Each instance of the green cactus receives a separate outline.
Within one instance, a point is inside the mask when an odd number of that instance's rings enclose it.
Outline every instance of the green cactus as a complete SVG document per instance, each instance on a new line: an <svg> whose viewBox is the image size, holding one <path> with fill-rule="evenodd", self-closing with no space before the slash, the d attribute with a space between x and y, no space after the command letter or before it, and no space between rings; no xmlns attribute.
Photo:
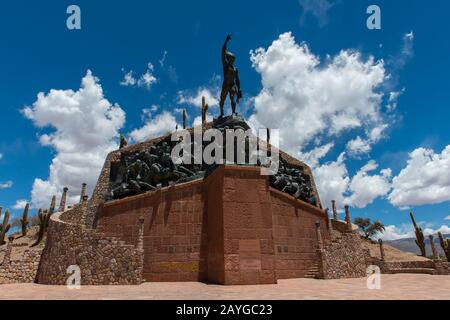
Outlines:
<svg viewBox="0 0 450 320"><path fill-rule="evenodd" d="M56 206L56 196L53 196L52 198L50 207L48 211L49 215L51 215L55 212Z"/></svg>
<svg viewBox="0 0 450 320"><path fill-rule="evenodd" d="M9 220L10 214L9 210L7 209L4 216L3 223L0 227L0 245L2 245L6 243L4 240L6 235L8 232L10 228Z"/></svg>
<svg viewBox="0 0 450 320"><path fill-rule="evenodd" d="M24 238L27 234L27 228L29 224L28 216L29 208L29 203L27 203L24 209L23 215L21 220L20 218L20 220L22 228L22 235Z"/></svg>
<svg viewBox="0 0 450 320"><path fill-rule="evenodd" d="M39 245L42 240L43 239L47 228L50 215L48 210L45 210L39 209L38 213L39 223L39 228L38 237L36 241L32 246L33 247Z"/></svg>
<svg viewBox="0 0 450 320"><path fill-rule="evenodd" d="M416 238L415 242L419 248L421 252L421 256L426 257L426 253L425 238L422 230L417 224L414 218L414 216L412 212L410 212L410 216L415 229L415 232Z"/></svg>
<svg viewBox="0 0 450 320"><path fill-rule="evenodd" d="M443 249L447 259L450 263L450 239L445 239L442 233L440 231L438 234L440 240L440 244L442 248Z"/></svg>

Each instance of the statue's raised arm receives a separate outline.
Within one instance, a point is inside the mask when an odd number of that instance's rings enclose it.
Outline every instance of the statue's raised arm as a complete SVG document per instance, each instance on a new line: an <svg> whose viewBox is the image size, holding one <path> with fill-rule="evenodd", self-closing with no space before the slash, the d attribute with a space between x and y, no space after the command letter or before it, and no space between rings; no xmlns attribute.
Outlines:
<svg viewBox="0 0 450 320"><path fill-rule="evenodd" d="M224 67L226 66L227 62L227 52L228 42L231 41L231 35L228 35L226 38L226 39L222 48L222 63Z"/></svg>

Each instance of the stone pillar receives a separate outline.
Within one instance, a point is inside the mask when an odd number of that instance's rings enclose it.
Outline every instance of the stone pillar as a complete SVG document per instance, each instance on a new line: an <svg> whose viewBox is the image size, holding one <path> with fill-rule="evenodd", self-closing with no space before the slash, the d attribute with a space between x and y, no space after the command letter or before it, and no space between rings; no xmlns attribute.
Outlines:
<svg viewBox="0 0 450 320"><path fill-rule="evenodd" d="M338 215L336 207L336 201L334 200L332 200L332 208L333 214L333 218L336 222L338 219Z"/></svg>
<svg viewBox="0 0 450 320"><path fill-rule="evenodd" d="M436 249L435 242L434 244L434 239L433 235L429 235L429 239L432 251L433 256L433 260L439 260L439 255Z"/></svg>
<svg viewBox="0 0 450 320"><path fill-rule="evenodd" d="M325 211L327 217L327 221L328 227L330 231L334 229L333 228L332 222L329 216L329 210L328 207Z"/></svg>
<svg viewBox="0 0 450 320"><path fill-rule="evenodd" d="M86 195L87 184L85 183L83 183L82 186L80 197L80 203L82 203L84 199L84 198Z"/></svg>
<svg viewBox="0 0 450 320"><path fill-rule="evenodd" d="M60 204L58 211L59 212L64 212L66 207L66 201L67 197L68 189L66 186L63 190L63 193L61 197Z"/></svg>
<svg viewBox="0 0 450 320"><path fill-rule="evenodd" d="M323 249L323 243L320 227L320 223L318 220L316 223L316 232L318 244L318 249L321 250Z"/></svg>
<svg viewBox="0 0 450 320"><path fill-rule="evenodd" d="M385 253L383 244L383 240L381 239L378 240L380 250L381 258L382 261L385 261Z"/></svg>
<svg viewBox="0 0 450 320"><path fill-rule="evenodd" d="M185 109L183 111L183 129L186 130L187 128L187 113Z"/></svg>
<svg viewBox="0 0 450 320"><path fill-rule="evenodd" d="M352 226L349 207L347 204L345 207L345 220L347 225L346 230L348 232L352 232Z"/></svg>
<svg viewBox="0 0 450 320"><path fill-rule="evenodd" d="M137 239L136 246L137 251L138 250L142 250L143 252L144 246L144 226L145 218L142 216L140 216L139 219L139 227Z"/></svg>

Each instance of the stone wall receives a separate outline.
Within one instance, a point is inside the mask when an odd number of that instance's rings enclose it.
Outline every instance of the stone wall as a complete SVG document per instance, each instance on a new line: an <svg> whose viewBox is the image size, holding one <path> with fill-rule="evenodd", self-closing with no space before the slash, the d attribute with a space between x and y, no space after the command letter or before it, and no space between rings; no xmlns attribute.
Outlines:
<svg viewBox="0 0 450 320"><path fill-rule="evenodd" d="M31 283L35 282L43 246L41 246L34 248L29 248L27 243L17 245L10 242L6 245L6 249L3 256L3 259L0 264L0 284L25 283Z"/></svg>
<svg viewBox="0 0 450 320"><path fill-rule="evenodd" d="M370 255L368 250L363 249L362 240L359 235L352 233L344 233L337 239L333 239L331 244L327 246L323 249L318 251L320 259L320 266L321 278L326 279L355 278L365 277L367 265L369 264Z"/></svg>
<svg viewBox="0 0 450 320"><path fill-rule="evenodd" d="M143 276L146 281L202 281L207 279L207 262L206 258L207 240L206 226L207 222L203 181L200 180L162 189L153 193L148 193L111 202L104 205L99 215L96 228L105 235L117 237L128 243L133 243L137 241L138 231L138 220L141 216L145 218L144 227L143 246L145 255L143 272Z"/></svg>
<svg viewBox="0 0 450 320"><path fill-rule="evenodd" d="M239 166L221 166L205 179L160 189L156 191L109 202L100 206L96 223L98 231L110 236L132 243L136 241L138 217L144 217L144 279L148 281L201 281L224 284L251 284L276 283L277 278L303 277L310 266L318 261L316 251L318 246L315 225L318 220L325 229L327 225L327 215L318 208L305 203L285 193L270 188L267 177L260 175L260 168ZM329 238L328 232L324 229L323 236ZM276 248L281 248L279 254Z"/></svg>
<svg viewBox="0 0 450 320"><path fill-rule="evenodd" d="M87 229L83 226L65 222L60 219L61 213L52 215L49 225L46 243L39 266L37 279L39 284L64 285L68 277L67 270L69 266L76 265L81 268L81 285L123 285L140 284L142 279L143 252L133 244L126 244L118 240L91 229Z"/></svg>
<svg viewBox="0 0 450 320"><path fill-rule="evenodd" d="M307 274L308 270L319 262L317 252L318 248L319 250L316 229L316 222L320 223L323 241L327 242L330 238L327 225L327 217L325 213L317 208L300 201L275 189L271 189L271 208L273 216L273 234L276 258L275 263L275 268L278 279L295 278L302 278Z"/></svg>

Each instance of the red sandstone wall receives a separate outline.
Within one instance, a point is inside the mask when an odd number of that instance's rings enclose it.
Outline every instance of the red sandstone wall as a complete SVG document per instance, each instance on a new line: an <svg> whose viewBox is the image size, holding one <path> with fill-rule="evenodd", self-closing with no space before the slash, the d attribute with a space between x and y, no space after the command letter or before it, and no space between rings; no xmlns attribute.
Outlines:
<svg viewBox="0 0 450 320"><path fill-rule="evenodd" d="M267 176L261 176L259 167L223 166L216 169L207 179L163 189L157 192L149 193L107 203L101 208L97 226L100 231L111 236L119 237L128 243L136 244L138 232L138 221L140 216L145 217L144 230L144 279L148 281L204 281L222 284L262 284L275 283L278 278L303 277L311 266L318 261L315 223L320 220L323 237L329 239L326 214L319 209L269 187Z"/></svg>
<svg viewBox="0 0 450 320"><path fill-rule="evenodd" d="M177 186L154 193L146 194L117 201L105 205L99 217L97 226L100 231L111 236L116 236L129 243L136 243L138 232L138 220L141 215L145 218L144 229L144 267L143 276L145 281L206 281L207 272L206 209L202 181Z"/></svg>
<svg viewBox="0 0 450 320"><path fill-rule="evenodd" d="M293 198L274 189L271 189L271 197L273 220L273 235L275 247L275 268L277 279L298 278L304 277L310 267L320 261L317 252L318 246L316 228L315 223L320 220L322 237L326 243L329 238L326 216L324 213L316 208L303 203Z"/></svg>
<svg viewBox="0 0 450 320"><path fill-rule="evenodd" d="M272 233L272 217L269 188L267 177L260 174L260 169L251 167L224 167L223 172L223 207L224 247L225 284L266 284L277 283L273 267L274 261L274 245Z"/></svg>

